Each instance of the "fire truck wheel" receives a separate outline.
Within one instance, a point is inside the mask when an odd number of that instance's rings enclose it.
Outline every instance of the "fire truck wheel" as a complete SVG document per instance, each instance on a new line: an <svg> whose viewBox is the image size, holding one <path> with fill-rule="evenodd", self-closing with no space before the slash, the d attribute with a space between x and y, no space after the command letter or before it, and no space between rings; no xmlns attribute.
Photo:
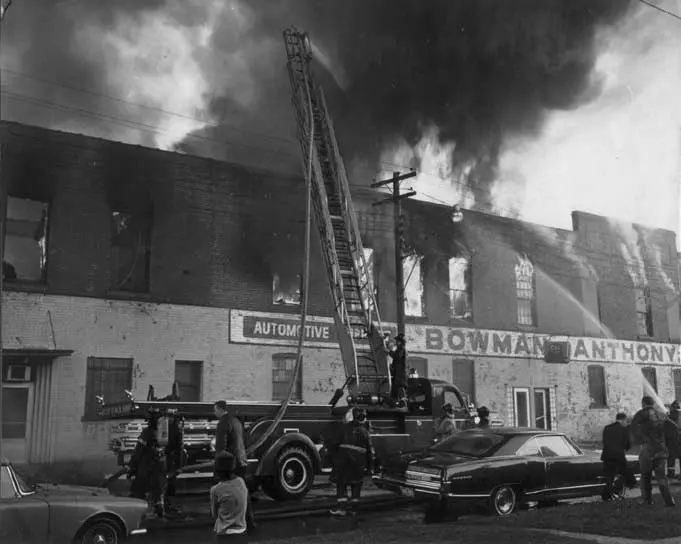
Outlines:
<svg viewBox="0 0 681 544"><path fill-rule="evenodd" d="M273 491L278 500L300 500L308 493L314 482L314 465L310 453L303 448L299 447L288 447L278 457L276 467L277 472L274 481Z"/></svg>

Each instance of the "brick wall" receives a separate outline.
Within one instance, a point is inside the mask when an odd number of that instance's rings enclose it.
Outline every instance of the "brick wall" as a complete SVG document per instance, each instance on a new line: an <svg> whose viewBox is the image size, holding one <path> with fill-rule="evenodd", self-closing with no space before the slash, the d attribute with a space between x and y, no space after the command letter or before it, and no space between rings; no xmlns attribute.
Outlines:
<svg viewBox="0 0 681 544"><path fill-rule="evenodd" d="M304 213L304 185L302 180L247 169L231 164L15 124L4 123L3 173L13 195L48 199L51 206L47 293L120 299L121 293L112 293L109 254L111 206L154 207L150 292L139 299L157 302L297 313L298 307L272 305L272 273L282 271L293 274L301 269ZM666 341L678 338L678 326L668 319L678 283L674 232L617 229L604 218L584 213L574 214L574 232L547 228L467 210L463 224L452 225L448 208L420 201L405 201L406 243L424 255L426 317L410 321L450 324L446 260L467 246L473 262L473 325L481 328L518 329L514 269L519 254L527 254L537 268L537 331L564 334L601 334L630 339L637 338L633 284L621 246L630 238L640 246L652 297L655 340ZM381 196L367 191L357 191L355 198L365 245L374 249L380 308L384 320L395 321L395 286L392 206L371 206ZM331 303L314 226L310 310L315 315L330 315ZM598 301L605 329L599 330L598 317Z"/></svg>

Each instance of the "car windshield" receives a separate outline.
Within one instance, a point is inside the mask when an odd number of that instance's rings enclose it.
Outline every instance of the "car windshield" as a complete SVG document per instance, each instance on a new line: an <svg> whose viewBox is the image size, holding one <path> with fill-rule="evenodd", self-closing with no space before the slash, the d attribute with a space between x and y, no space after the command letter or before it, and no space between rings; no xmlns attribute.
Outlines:
<svg viewBox="0 0 681 544"><path fill-rule="evenodd" d="M495 452L506 439L504 436L498 434L486 432L462 432L451 436L430 448L435 451L440 451L473 457L486 457Z"/></svg>
<svg viewBox="0 0 681 544"><path fill-rule="evenodd" d="M17 482L22 493L29 493L33 491L34 486L27 483L27 479L20 474L14 469L15 478Z"/></svg>

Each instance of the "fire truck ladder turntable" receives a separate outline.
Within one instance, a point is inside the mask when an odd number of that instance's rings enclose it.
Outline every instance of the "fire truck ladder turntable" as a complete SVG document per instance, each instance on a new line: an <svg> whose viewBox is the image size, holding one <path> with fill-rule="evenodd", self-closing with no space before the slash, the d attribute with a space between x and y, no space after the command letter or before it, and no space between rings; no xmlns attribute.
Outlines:
<svg viewBox="0 0 681 544"><path fill-rule="evenodd" d="M304 164L312 163L312 201L316 223L320 238L323 257L334 305L334 319L347 381L345 385L352 394L383 394L391 379L385 347L385 337L378 309L371 272L363 249L360 231L351 198L350 190L343 161L339 151L333 126L322 89L314 83L311 67L312 51L308 35L294 28L283 31L288 60L287 65L297 126L297 135ZM358 329L369 339L369 351L358 352L354 333Z"/></svg>

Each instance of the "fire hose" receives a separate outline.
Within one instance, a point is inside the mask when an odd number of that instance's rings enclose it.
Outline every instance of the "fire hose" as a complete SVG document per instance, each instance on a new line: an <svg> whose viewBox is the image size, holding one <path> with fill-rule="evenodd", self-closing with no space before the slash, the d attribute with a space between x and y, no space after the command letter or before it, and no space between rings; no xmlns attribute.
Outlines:
<svg viewBox="0 0 681 544"><path fill-rule="evenodd" d="M294 369L286 398L282 403L274 419L268 428L254 443L249 445L246 452L247 456L251 456L256 451L270 438L282 420L288 408L302 365L302 354L308 305L309 276L310 272L310 242L312 173L313 159L315 151L314 146L314 123L312 99L310 95L310 86L306 83L310 125L308 162L306 170L306 216L303 284L301 296L301 323L298 341L296 365ZM181 469L180 472L192 472L207 469L212 469L213 463L209 462L194 465ZM303 73L307 83L307 75Z"/></svg>

